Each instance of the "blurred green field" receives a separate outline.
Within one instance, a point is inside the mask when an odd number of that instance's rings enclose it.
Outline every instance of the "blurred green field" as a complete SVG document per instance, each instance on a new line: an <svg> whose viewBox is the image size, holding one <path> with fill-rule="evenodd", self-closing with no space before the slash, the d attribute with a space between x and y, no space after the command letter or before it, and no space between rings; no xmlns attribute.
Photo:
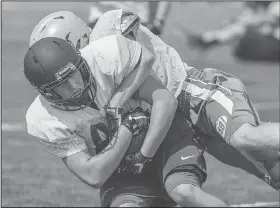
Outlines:
<svg viewBox="0 0 280 208"><path fill-rule="evenodd" d="M37 140L28 135L25 131L12 131L4 130L2 134L2 206L73 206L77 207L100 206L99 199L99 192L84 184L75 177L64 165L61 160L45 152ZM222 20L235 15L241 9L237 3L224 3L220 5L210 6L204 3L174 3L163 36L164 40L178 50L184 60L189 64L198 67L210 67L224 70L240 77L244 82L252 99L257 105L262 121L279 121L279 65L258 63L247 63L237 62L230 54L231 48L226 46L204 53L188 49L184 42L184 34L179 31L176 25L180 24L186 29L196 32L204 31L219 26ZM22 72L24 55L28 47L29 36L36 23L48 13L60 10L69 10L74 12L83 19L87 20L89 3L72 2L58 3L53 2L49 3L28 2L20 3L2 2L2 9L2 124L24 123L25 112L37 94L26 81ZM227 166L217 161L207 154L208 180L204 186L205 190L228 202L236 204L245 203L252 203L257 201L268 202L279 201L279 193L255 177L247 175L244 171Z"/></svg>

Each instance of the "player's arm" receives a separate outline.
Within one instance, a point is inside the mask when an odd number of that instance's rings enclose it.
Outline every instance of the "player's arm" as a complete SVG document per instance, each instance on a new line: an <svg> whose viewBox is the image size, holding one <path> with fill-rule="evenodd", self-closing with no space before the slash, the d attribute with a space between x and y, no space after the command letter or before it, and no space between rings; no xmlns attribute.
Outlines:
<svg viewBox="0 0 280 208"><path fill-rule="evenodd" d="M141 132L143 129L147 129L149 121L149 117L144 114L141 109L136 109L124 118L118 130L110 141L110 142L100 153L96 155L90 154L90 152L86 150L69 157L64 158L63 160L67 167L72 172L83 181L95 188L100 188L107 180L113 173L118 167L125 154L133 135L136 135L137 132ZM92 134L92 137L95 136L92 140L97 141L101 139L99 134Z"/></svg>
<svg viewBox="0 0 280 208"><path fill-rule="evenodd" d="M161 82L156 79L152 76L149 76L142 85L139 89L139 99L144 100L152 105L151 115L150 120L150 125L140 152L141 152L143 156L150 158L153 157L166 135L171 125L177 108L178 102L174 95L161 84Z"/></svg>
<svg viewBox="0 0 280 208"><path fill-rule="evenodd" d="M122 45L128 45L127 53L123 53L124 55L130 57L122 57L122 60L128 60L126 66L129 70L123 74L123 79L120 84L120 85L116 90L109 103L109 107L114 107L123 106L128 100L138 89L149 75L152 69L155 59L155 54L153 49L152 44L148 37L139 43L135 41L131 41L136 38L137 33L140 23L140 18L136 15L130 12L123 12L121 28L123 36L128 38L132 40L124 39L122 38L118 41L127 42ZM140 56L137 56L137 50L142 50Z"/></svg>
<svg viewBox="0 0 280 208"><path fill-rule="evenodd" d="M97 189L101 187L104 183L118 167L130 143L132 137L132 133L129 129L122 125L121 124L118 131L113 138L108 146L100 154L93 156L88 150L84 150L80 152L69 157L66 157L62 159L65 164L70 171L87 184L92 186Z"/></svg>
<svg viewBox="0 0 280 208"><path fill-rule="evenodd" d="M102 145L96 141L106 141L106 135L101 133L98 130L98 126L91 126L91 135L92 139L86 139L81 135L72 129L70 129L56 117L48 114L43 116L44 112L38 115L37 112L37 107L34 111L32 108L27 113L26 117L27 129L28 133L38 139L48 152L62 159L69 170L86 183L96 188L99 188L117 168L125 153L130 143L130 141L134 132L131 127L133 123L126 119L122 123L115 135L107 146L97 155L94 149L99 149L96 147ZM147 128L149 118L142 118L142 120L147 122L141 125L137 125L136 129Z"/></svg>

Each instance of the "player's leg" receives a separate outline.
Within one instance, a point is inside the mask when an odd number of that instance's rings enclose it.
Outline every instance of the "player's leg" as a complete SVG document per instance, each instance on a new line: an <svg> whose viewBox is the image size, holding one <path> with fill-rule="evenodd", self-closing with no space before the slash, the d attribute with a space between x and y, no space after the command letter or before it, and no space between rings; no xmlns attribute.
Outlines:
<svg viewBox="0 0 280 208"><path fill-rule="evenodd" d="M253 24L257 20L255 12L251 9L250 8L246 8L242 13L235 18L227 21L228 23L221 27L215 30L206 31L199 36L197 37L191 37L190 41L192 41L192 44L195 45L206 48L217 45L222 44L228 43L229 41L237 39L243 36L247 30L247 26Z"/></svg>
<svg viewBox="0 0 280 208"><path fill-rule="evenodd" d="M248 123L243 124L240 128L238 128L232 136L230 142L232 145L238 148L243 149L250 148L258 150L263 150L265 149L271 151L275 151L279 152L279 127L280 129L279 123L272 123L268 122L270 123L261 123L257 126L252 125Z"/></svg>
<svg viewBox="0 0 280 208"><path fill-rule="evenodd" d="M171 198L180 206L186 207L187 206L197 207L206 206L226 206L225 203L216 197L205 192L200 188L206 179L206 165L202 150L192 138L194 133L185 121L180 119L181 115L176 114L171 127L164 142L161 150L162 152L162 179L166 191ZM181 129L185 127L185 132Z"/></svg>
<svg viewBox="0 0 280 208"><path fill-rule="evenodd" d="M100 192L100 199L102 207L150 207L157 206L157 204L164 203L164 201L161 197L161 192L157 185L155 181L150 180L147 176L141 175L135 176L128 174L120 173L122 174L115 174L101 187Z"/></svg>
<svg viewBox="0 0 280 208"><path fill-rule="evenodd" d="M258 166L261 164L260 168L263 168L263 160L267 163L275 163L275 161L279 161L279 124L264 124L259 122L259 117L252 104L243 84L239 79L220 71L212 69L205 69L205 77L216 77L216 83L218 87L215 90L204 106L202 112L199 117L197 124L198 129L206 135L214 137L219 137L237 149L249 159ZM263 158L260 162L259 159L255 158L256 154L251 154L252 151L259 152L263 151L269 153L269 157Z"/></svg>
<svg viewBox="0 0 280 208"><path fill-rule="evenodd" d="M214 206L223 207L227 205L224 202L216 197L205 192L201 188L203 183L205 182L206 176L205 170L206 168L205 160L203 154L194 146L188 146L176 152L168 159L165 165L164 172L164 182L165 188L169 196L179 205L185 207L197 207Z"/></svg>
<svg viewBox="0 0 280 208"><path fill-rule="evenodd" d="M159 2L154 1L150 1L149 3L148 1L149 9L149 21L146 25L146 27L150 29L155 35L161 35L162 31L169 13L171 9L171 6L172 2L163 2L157 1Z"/></svg>
<svg viewBox="0 0 280 208"><path fill-rule="evenodd" d="M273 165L273 167L269 167L265 162L261 165L265 168L260 168L253 163L238 150L232 146L223 141L218 139L206 138L199 138L199 140L202 140L202 144L207 152L221 162L230 166L242 169L248 173L253 175L257 177L270 185L272 188L277 189L277 185L274 181L270 180L270 178L267 172L279 171L279 165L277 168L277 164ZM264 158L269 158L267 152L251 151L250 152L254 157L260 161Z"/></svg>

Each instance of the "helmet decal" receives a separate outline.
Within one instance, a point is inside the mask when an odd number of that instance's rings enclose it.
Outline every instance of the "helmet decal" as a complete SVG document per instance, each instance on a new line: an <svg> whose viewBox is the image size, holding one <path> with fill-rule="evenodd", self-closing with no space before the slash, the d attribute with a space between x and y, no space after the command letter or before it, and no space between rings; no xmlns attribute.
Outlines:
<svg viewBox="0 0 280 208"><path fill-rule="evenodd" d="M56 74L55 72L55 77L58 79L60 79L66 75L68 74L72 74L73 71L77 70L76 66L71 62L69 62L66 66L62 67Z"/></svg>

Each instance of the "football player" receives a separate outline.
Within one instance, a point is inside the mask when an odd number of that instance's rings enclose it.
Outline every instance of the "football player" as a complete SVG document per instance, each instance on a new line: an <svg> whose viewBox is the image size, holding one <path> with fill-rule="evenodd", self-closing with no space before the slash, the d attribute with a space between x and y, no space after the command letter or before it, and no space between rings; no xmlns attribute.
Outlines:
<svg viewBox="0 0 280 208"><path fill-rule="evenodd" d="M130 15L133 13L126 13L122 16L125 18L124 26L120 29L117 25L111 33L119 34L119 36L104 37L110 35L106 32L104 36L102 32L97 35L91 34L90 40L96 40L105 37L103 40L96 43L100 54L94 54L93 46L83 49L82 55L88 63L95 63L97 60L97 66L90 65L90 68L98 68L94 73L101 82L97 82L96 102L102 107L109 106L105 109L118 109L126 103L126 102L140 86L151 71L152 65L155 59L153 48L148 38L144 39L140 46L139 42L127 40L122 34L131 39L136 36L140 22L139 17ZM159 89L153 95L153 106L151 114L151 123L142 149L137 155L138 159L144 162L153 156L167 132L170 126L176 110L178 101L168 89ZM85 46L88 41L82 39L88 38L88 33L89 29L86 24L71 12L57 12L49 15L41 20L32 32L30 40L30 45L42 38L52 36L61 37L73 45L78 49ZM109 31L106 28L108 22L102 21L105 31ZM111 54L107 52L106 44L111 50ZM71 26L74 19L77 26ZM105 20L113 19L110 17ZM99 55L104 53L103 57ZM61 24L62 28L58 29Z"/></svg>
<svg viewBox="0 0 280 208"><path fill-rule="evenodd" d="M131 141L133 135L136 136L144 130L148 128L149 118L144 112L132 106L139 106L137 102L129 102L126 109L135 109L123 119L119 127L116 120L110 119L106 119L106 111L97 103L88 101L98 97L97 90L100 89L96 81L93 77L88 64L81 57L77 50L64 40L57 38L45 38L33 44L26 54L24 62L24 72L26 77L30 82L40 93L35 99L27 111L26 118L28 133L38 138L41 143L43 143L49 152L61 158L69 170L87 184L95 188L102 188L106 194L108 191L103 184L112 184L110 177L114 179L122 169L117 169ZM142 180L140 174L139 180L131 179L126 173L123 189L116 189L121 192L113 196L123 195L127 191L125 183L131 184L132 182L137 192L137 187L145 187L144 191L148 192L147 197L152 196L156 196L157 193L153 192L154 183L148 183ZM112 202L114 198L108 202L108 197L101 197L102 204L107 203L113 207L117 204L122 205L129 203L130 206L139 206L139 200L136 192L134 195L124 196L125 201L119 198ZM152 198L144 199L140 204L150 203ZM67 65L60 65L61 61L67 61ZM114 134L115 130L114 126L117 126L117 133ZM107 81L99 77L99 81ZM54 60L49 62L48 57ZM124 174L119 175L124 178ZM50 50L54 48L59 50ZM86 102L90 102L87 106Z"/></svg>
<svg viewBox="0 0 280 208"><path fill-rule="evenodd" d="M187 196L191 195L189 194L191 193L195 194L193 193L195 192L185 191L186 192L182 191L183 190L182 187L184 187L184 188L188 186L184 186L181 185L177 187L176 185L176 188L173 187L172 189L173 193L176 193L176 191L174 190L177 190L177 191L177 195L174 197L174 196L171 198L177 198L176 199L175 201L177 202L179 200L183 200L183 203L182 201L178 204L182 204L184 205L187 203L184 203L188 197L185 196ZM162 72L159 66L158 68L155 68L158 70L155 70L157 73ZM164 84L167 84L164 81L163 77L159 77L162 79L158 79ZM169 88L169 90L174 92L174 89L173 88ZM182 192L184 196L184 194L186 195L183 197L179 197L178 199L178 195L181 196L182 196ZM187 162L188 157L183 161L186 162ZM205 93L208 93L206 92L210 93L207 90L206 88ZM160 43L157 39L158 43L157 41L156 43L160 44L161 42ZM180 98L183 103L184 99ZM196 97L192 95L191 95L190 97ZM181 107L181 110L183 110L185 109ZM147 84L146 82L146 86L150 86ZM199 81L203 82L204 81L199 80L198 83ZM146 32L148 34L149 34L147 30ZM161 58L164 58L162 55ZM104 36L107 34L103 34ZM169 87L171 86L173 85L169 85ZM190 87L192 87L192 86L190 84ZM203 195L202 193L202 195L200 194L202 197ZM201 203L195 202L199 204ZM167 76L170 75L169 73ZM195 88L197 87L193 87L194 89ZM186 95L188 96L187 92ZM180 154L183 152L178 153ZM196 177L191 176L194 178ZM145 28L142 29L145 30ZM162 73L163 75L165 74L163 73ZM187 114L186 117L188 117ZM156 53L158 52L157 50ZM213 86L215 85L214 83ZM182 106L185 107L187 106ZM190 120L192 119L187 119ZM197 175L196 173L195 176ZM170 180L165 180L168 181ZM180 189L178 188L179 187L180 187ZM114 23L113 21L112 23ZM192 70L194 70L193 68ZM189 71L191 71L190 69ZM141 91L140 89L139 91ZM141 94L140 92L139 94ZM189 150L188 152L190 152ZM176 178L178 178L177 176ZM179 192L178 190L179 190L180 190ZM198 193L197 191L196 193ZM140 28L141 30L141 27ZM210 84L209 85L210 87ZM176 87L175 88L176 90Z"/></svg>
<svg viewBox="0 0 280 208"><path fill-rule="evenodd" d="M219 45L226 43L229 41L242 36L246 33L249 26L257 26L263 25L267 28L267 25L279 25L279 5L279 1L252 1L244 3L245 7L244 11L234 19L229 21L222 27L218 29L205 32L200 35L190 35L189 40L190 44L194 46L199 47L206 49ZM280 32L277 29L270 29L269 33L275 38L277 39L278 35L276 34Z"/></svg>
<svg viewBox="0 0 280 208"><path fill-rule="evenodd" d="M222 137L227 143L240 150L252 149L255 151L265 151L262 147L269 151L276 152L278 158L279 148L279 123L263 123L259 121L258 115L251 101L241 80L231 75L215 69L207 69L201 70L190 67L185 63L182 64L180 57L174 49L164 43L161 39L154 35L146 28L140 25L136 38L137 42L141 42L145 37L149 37L153 45L156 56L156 60L153 66L154 75L178 98L179 104L179 109L186 113L186 117L199 133L204 133L204 135L214 137ZM92 41L110 34L115 34L119 32L112 28L122 21L117 17L122 17L119 10L114 10L106 13L101 17L90 37L90 41ZM211 107L217 110L205 110ZM180 70L184 67L186 72ZM181 78L186 77L185 81Z"/></svg>
<svg viewBox="0 0 280 208"><path fill-rule="evenodd" d="M95 2L93 6L90 9L90 15L88 19L89 23L88 24L92 29L98 20L98 18L102 16L104 12L111 10L117 9L121 9L135 13L139 15L141 19L141 23L149 29L156 35L161 35L167 18L169 13L171 9L172 2L162 1L133 2L128 1L122 2L108 2Z"/></svg>
<svg viewBox="0 0 280 208"><path fill-rule="evenodd" d="M85 120L90 118L94 121L98 120L93 114L91 115L88 108L81 109L80 103L83 99L78 96L83 95L88 99L94 97L91 92L87 97L86 90L90 90L89 82L90 78L87 78L87 84L84 84L85 90L79 90L70 99L64 100L60 100L57 96L61 94L68 98L81 84L80 74L85 74L82 69L81 73L78 72L78 76L70 72L76 68L71 65L62 68L64 70L52 71L49 75L54 74L52 79L59 79L61 83L56 82L55 85L49 85L37 86L39 80L47 78L44 74L40 74L41 70L35 67L44 66L46 72L57 67L51 66L47 68L45 64L38 64L43 62L47 64L51 64L55 63L55 59L51 61L46 59L32 58L35 47L39 50L40 48L45 52L43 53L37 52L43 57L50 53L50 58L56 57L59 64L63 59L59 55L63 56L59 50L58 56L52 56L56 53L54 51L47 53L48 47L49 49L53 46L52 44L56 45L66 50L61 39L48 42L41 45L42 41L50 40L45 38L39 43L35 41L31 43L31 47L26 56L25 62L26 70L26 76L34 86L38 89L42 96L37 97L34 102L30 107L27 113L26 118L28 126L28 131L30 134L39 138L39 140L53 148L50 151L56 155L57 150L55 147L57 142L61 144L56 147L64 146L58 140L63 140L65 145L69 146L69 148L74 149L67 143L69 142L75 144L78 139L82 144L84 140L91 145L86 146L90 146L93 152L89 157L96 154L96 150L99 153L106 145L106 139L104 139L104 130L106 133L106 126L98 123L97 127L102 129L103 135L102 141L99 141L95 130L93 127L93 134L89 132L88 127ZM115 160L116 164L112 166L109 159L109 164L100 166L104 168L99 168L93 180L87 181L87 174L83 173L85 169L83 161L84 153L78 150L73 150L74 154L58 155L62 157L69 169L81 179L89 184L94 183L93 187L101 187L101 200L103 204L115 204L115 200L111 203L110 202L122 191L126 190L127 187L137 187L137 183L140 183L141 187L146 187L144 190L151 189L151 186L155 186L152 179L149 183L141 178L142 174L139 175L139 180L131 179L125 176L125 180L121 182L121 188L110 181L120 181L118 180L109 180L110 173L118 166L119 162ZM199 159L203 156L200 154L192 158L194 160L176 161L179 163L168 162L169 168L165 170L165 175L166 175L178 166L181 166L182 162L189 164L198 162L203 160ZM139 96L141 97L142 92L146 92L144 97L152 103L152 91L161 83L157 80L153 80L151 76L150 78L152 85L147 88L142 90ZM126 198L135 199L134 204L140 200L143 204L147 203L147 198L135 197L135 194L121 194L121 198L117 198L118 203L129 200ZM48 34L48 27L55 25L58 29L57 24L51 24L47 20L44 24L48 23L46 27L36 27L37 33L32 33L32 37L36 37L40 39L40 35ZM86 33L82 33L83 25L78 32L82 34L82 36L73 34L69 38L69 30L65 35L67 36L66 40L68 40L72 37L71 41L75 44L73 48L77 48L77 43L81 43L80 39L75 39L75 37L84 37ZM102 162L106 163L108 159L102 158L102 154L92 158L93 162L96 157L100 163L91 164L91 166L98 165ZM150 202L151 196L159 196L160 189L153 189L153 192L148 192L148 202ZM52 16L53 23L55 23L58 18L60 22L68 19L61 14L57 16ZM182 179L176 176L177 180L172 183L168 183L170 187L175 185L173 183L181 183ZM195 154L200 152L193 146L192 151L186 151L191 154ZM191 180L195 179L194 174L187 174L187 180ZM173 155L175 153L164 151L169 154L166 159ZM94 144L97 148L94 148L90 137L94 140ZM104 169L106 170L106 174L101 174ZM99 53L98 47L95 47L96 52ZM90 105L94 108L100 107L98 104L98 106ZM47 91L40 90L43 86ZM50 131L56 136L52 136L49 132ZM134 156L134 161L137 161L137 157ZM133 32L128 34L133 35L134 30L130 30ZM54 120L58 122L48 122L51 120ZM85 116L81 112L87 112ZM75 132L72 138L71 136L73 131ZM129 192L137 192L138 189ZM84 80L88 76L83 76ZM104 119L104 114L100 117ZM109 186L109 191L105 188ZM113 197L112 194L112 190L114 190ZM110 47L113 46L111 41ZM102 46L104 46L104 42L102 42ZM84 53L82 49L80 53ZM33 84L34 80L37 84ZM55 138L58 134L59 138ZM71 138L75 141L71 142ZM102 180L97 176L102 177ZM96 44L97 41L92 43ZM141 188L140 191L144 192ZM107 42L110 39L106 39ZM69 79L66 82L65 79ZM49 89L53 87L53 90ZM179 126L177 122L176 126ZM84 145L83 148L87 148ZM63 147L61 148L65 149L67 148ZM70 50L69 46L67 49ZM177 138L182 138L178 136ZM147 170L148 173L151 172Z"/></svg>

